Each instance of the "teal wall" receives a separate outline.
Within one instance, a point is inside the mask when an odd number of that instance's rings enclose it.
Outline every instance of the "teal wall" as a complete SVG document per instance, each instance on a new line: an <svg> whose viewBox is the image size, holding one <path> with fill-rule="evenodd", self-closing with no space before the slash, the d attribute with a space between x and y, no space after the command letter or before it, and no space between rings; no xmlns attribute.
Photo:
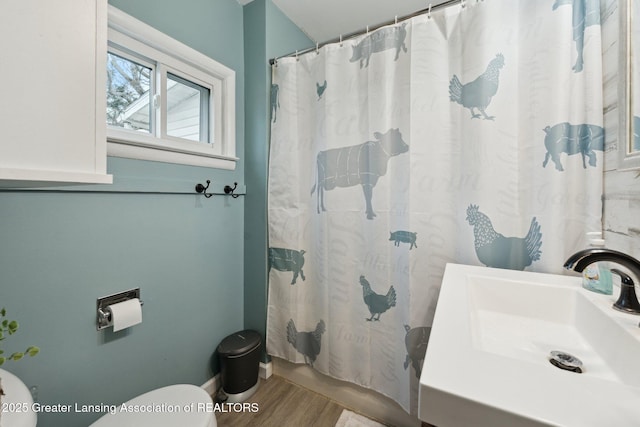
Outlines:
<svg viewBox="0 0 640 427"><path fill-rule="evenodd" d="M109 0L112 5L205 54L236 71L236 126L238 163L235 172L108 157L108 172L114 176L114 185L73 187L42 191L0 191L0 305L7 308L10 317L20 321L20 332L3 343L6 351L17 351L33 344L42 347L39 356L2 366L19 376L29 387L37 385L40 404L118 404L153 388L176 383L203 384L219 371L215 349L226 335L245 328L258 329L264 336L266 307L266 185L268 150L270 69L268 59L312 44L269 0L256 0L243 8L234 0ZM143 323L121 332L95 331L96 298L140 286L144 302ZM89 425L101 414L65 414L39 413L39 427L77 427ZM208 200L193 191L195 184L210 179L216 192L237 181L248 193L236 199L216 195Z"/></svg>
<svg viewBox="0 0 640 427"><path fill-rule="evenodd" d="M244 102L243 8L234 0L134 0L112 0L111 4L235 70L237 87L236 114L237 153L240 160L235 172L115 158L108 158L108 172L114 175L114 185L73 187L59 191L24 191L0 192L0 306L7 307L9 316L21 322L18 334L3 342L6 351L16 351L34 343L42 348L38 356L2 366L18 375L28 386L37 386L40 404L117 404L156 387L178 383L204 384L218 369L217 359L211 357L220 341L227 335L244 327L243 284L243 258L244 196L234 199L217 195L207 200L193 191L195 184L210 179L218 190L235 181L244 185ZM143 323L121 332L95 331L96 298L140 286L144 302ZM48 427L85 427L100 414L40 414L38 425Z"/></svg>
<svg viewBox="0 0 640 427"><path fill-rule="evenodd" d="M244 7L244 43L246 88L247 100L245 107L246 127L245 176L248 194L245 206L245 326L258 331L264 336L266 327L267 282L267 207L267 188L270 118L270 99L271 69L269 59L312 46L312 41L297 27L269 0L255 0Z"/></svg>
<svg viewBox="0 0 640 427"><path fill-rule="evenodd" d="M245 282L244 304L245 308L244 322L247 328L257 330L265 340L267 264L266 193L268 148L267 130L268 126L266 81L265 46L266 25L264 0L255 0L244 7L244 51L246 68L245 75L246 97L252 101L245 104L246 131L245 146L245 163L247 167L245 178L248 191L252 195L245 200L244 268Z"/></svg>

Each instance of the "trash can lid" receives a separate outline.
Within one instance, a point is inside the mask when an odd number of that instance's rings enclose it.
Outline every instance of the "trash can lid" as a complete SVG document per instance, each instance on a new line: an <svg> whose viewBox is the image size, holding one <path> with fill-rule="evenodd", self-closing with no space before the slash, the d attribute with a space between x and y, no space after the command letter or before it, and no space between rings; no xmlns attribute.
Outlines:
<svg viewBox="0 0 640 427"><path fill-rule="evenodd" d="M253 330L243 330L230 335L223 339L218 348L218 353L221 355L237 355L249 352L251 350L260 345L261 339L260 334Z"/></svg>

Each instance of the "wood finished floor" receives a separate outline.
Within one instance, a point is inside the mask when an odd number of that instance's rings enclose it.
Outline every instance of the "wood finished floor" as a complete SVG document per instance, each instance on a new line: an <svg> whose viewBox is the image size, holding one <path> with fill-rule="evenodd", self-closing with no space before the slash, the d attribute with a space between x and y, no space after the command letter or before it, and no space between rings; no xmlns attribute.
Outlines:
<svg viewBox="0 0 640 427"><path fill-rule="evenodd" d="M236 412L216 413L218 427L333 427L345 408L321 395L296 385L278 376L273 375L267 380L260 379L259 390L246 402L257 403L259 408L257 412Z"/></svg>

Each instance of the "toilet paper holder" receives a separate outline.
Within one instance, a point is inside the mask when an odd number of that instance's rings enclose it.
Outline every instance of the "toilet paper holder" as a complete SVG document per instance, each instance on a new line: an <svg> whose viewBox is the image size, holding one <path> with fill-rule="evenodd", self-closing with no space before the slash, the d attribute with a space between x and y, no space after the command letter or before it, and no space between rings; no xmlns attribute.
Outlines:
<svg viewBox="0 0 640 427"><path fill-rule="evenodd" d="M107 309L108 306L136 298L140 300L140 304L142 307L143 302L140 298L140 287L122 292L103 297L97 299L97 330L99 331L113 325L113 319L111 318L111 314Z"/></svg>

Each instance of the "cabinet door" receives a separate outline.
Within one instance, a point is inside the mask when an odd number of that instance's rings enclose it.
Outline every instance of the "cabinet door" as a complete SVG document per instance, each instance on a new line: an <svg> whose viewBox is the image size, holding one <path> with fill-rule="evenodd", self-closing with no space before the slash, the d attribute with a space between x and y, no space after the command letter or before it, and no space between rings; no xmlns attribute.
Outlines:
<svg viewBox="0 0 640 427"><path fill-rule="evenodd" d="M106 174L105 77L106 71L106 0L1 0L0 5L0 121L0 185L5 187L51 183L110 183L112 177Z"/></svg>

